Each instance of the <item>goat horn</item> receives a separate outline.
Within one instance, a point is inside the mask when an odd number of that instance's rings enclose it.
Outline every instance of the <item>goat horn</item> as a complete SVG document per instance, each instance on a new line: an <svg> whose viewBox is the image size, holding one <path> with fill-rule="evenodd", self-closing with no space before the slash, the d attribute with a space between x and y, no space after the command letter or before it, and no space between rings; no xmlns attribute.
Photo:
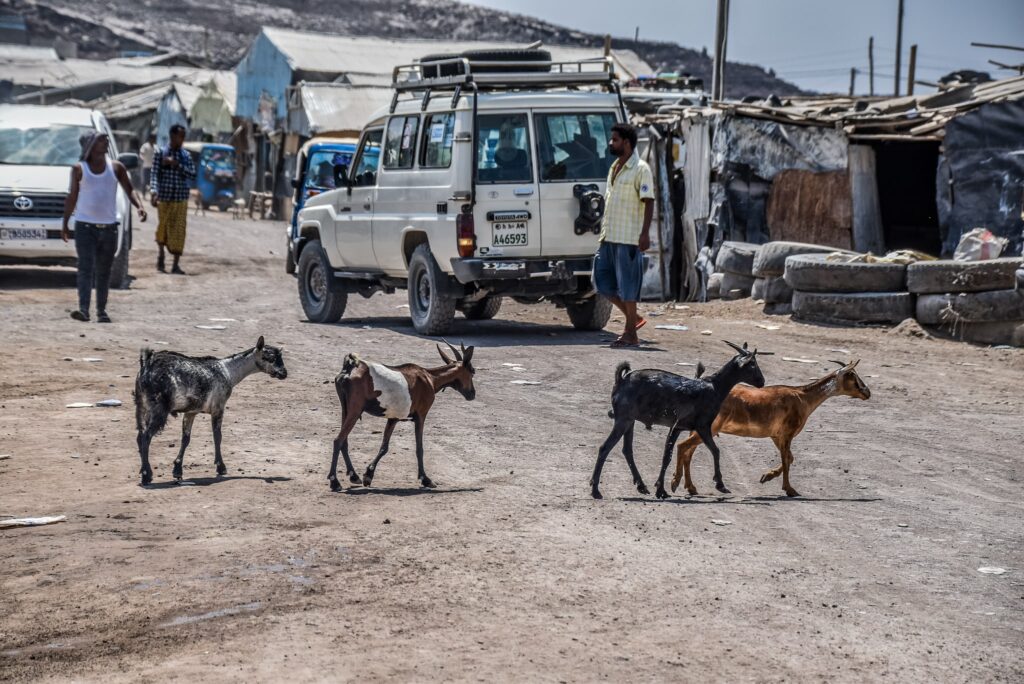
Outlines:
<svg viewBox="0 0 1024 684"><path fill-rule="evenodd" d="M737 352L742 355L746 356L750 354L749 351L733 343L723 339L723 342L732 348Z"/></svg>
<svg viewBox="0 0 1024 684"><path fill-rule="evenodd" d="M849 364L841 361L835 360L829 360L829 362L834 363L838 365L842 368L846 368Z"/></svg>
<svg viewBox="0 0 1024 684"><path fill-rule="evenodd" d="M450 348L454 355L457 362L461 362L463 357L461 353L450 343L444 338L441 340Z"/></svg>

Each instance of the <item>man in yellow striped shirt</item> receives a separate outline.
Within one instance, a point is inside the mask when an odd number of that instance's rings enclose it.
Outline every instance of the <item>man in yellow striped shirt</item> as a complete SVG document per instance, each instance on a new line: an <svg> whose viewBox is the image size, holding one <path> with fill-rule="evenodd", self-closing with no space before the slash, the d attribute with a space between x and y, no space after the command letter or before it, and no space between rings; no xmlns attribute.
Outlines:
<svg viewBox="0 0 1024 684"><path fill-rule="evenodd" d="M637 315L637 303L640 297L644 268L643 252L650 247L649 229L652 220L655 194L653 176L648 164L640 159L636 151L637 133L630 124L613 125L609 147L617 159L610 168L607 183L605 210L593 272L594 288L622 312L626 319L623 334L612 343L611 347L630 347L639 345L637 330L647 322Z"/></svg>

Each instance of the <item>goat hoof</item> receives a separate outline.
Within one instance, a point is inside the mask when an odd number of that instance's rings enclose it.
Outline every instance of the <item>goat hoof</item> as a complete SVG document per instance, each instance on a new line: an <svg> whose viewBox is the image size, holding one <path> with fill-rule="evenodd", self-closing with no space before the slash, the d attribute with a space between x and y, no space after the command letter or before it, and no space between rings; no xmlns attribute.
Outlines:
<svg viewBox="0 0 1024 684"><path fill-rule="evenodd" d="M216 473L218 477L222 477L226 475L227 471L226 466L222 464L217 466Z"/></svg>
<svg viewBox="0 0 1024 684"><path fill-rule="evenodd" d="M362 484L362 480L359 475L354 472L350 472L348 476L350 482L357 485Z"/></svg>
<svg viewBox="0 0 1024 684"><path fill-rule="evenodd" d="M716 483L716 489L721 493L723 493L727 494L731 493L729 489L722 483Z"/></svg>
<svg viewBox="0 0 1024 684"><path fill-rule="evenodd" d="M692 487L687 489L688 494L691 496L697 496L698 494L698 490L694 487Z"/></svg>
<svg viewBox="0 0 1024 684"><path fill-rule="evenodd" d="M370 487L372 483L372 476L364 476L362 480L362 485L366 487Z"/></svg>
<svg viewBox="0 0 1024 684"><path fill-rule="evenodd" d="M179 470L177 471L172 472L172 478L175 480L180 482L183 478L183 473Z"/></svg>
<svg viewBox="0 0 1024 684"><path fill-rule="evenodd" d="M663 500L670 498L669 494L665 491L663 487L659 487L656 492L656 497Z"/></svg>
<svg viewBox="0 0 1024 684"><path fill-rule="evenodd" d="M790 489L785 491L788 497L796 497L800 496L798 492L790 487Z"/></svg>
<svg viewBox="0 0 1024 684"><path fill-rule="evenodd" d="M649 495L650 492L646 485L641 481L637 486L637 490L639 494L645 495Z"/></svg>
<svg viewBox="0 0 1024 684"><path fill-rule="evenodd" d="M421 486L424 488L436 488L436 484L432 482L429 477L423 477L420 481Z"/></svg>
<svg viewBox="0 0 1024 684"><path fill-rule="evenodd" d="M330 480L330 487L332 491L337 492L342 490L342 487L340 483L337 479L332 479L334 480Z"/></svg>
<svg viewBox="0 0 1024 684"><path fill-rule="evenodd" d="M760 479L760 483L765 483L775 478L775 474L769 471L763 474Z"/></svg>
<svg viewBox="0 0 1024 684"><path fill-rule="evenodd" d="M143 473L141 476L141 486L145 486L151 484L152 480L152 473Z"/></svg>

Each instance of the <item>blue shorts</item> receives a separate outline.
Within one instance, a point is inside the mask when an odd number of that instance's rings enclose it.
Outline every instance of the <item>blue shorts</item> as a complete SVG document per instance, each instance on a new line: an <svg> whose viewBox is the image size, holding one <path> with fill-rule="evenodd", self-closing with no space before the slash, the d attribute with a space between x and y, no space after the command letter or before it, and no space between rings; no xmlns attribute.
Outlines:
<svg viewBox="0 0 1024 684"><path fill-rule="evenodd" d="M601 242L594 259L593 274L594 287L599 293L609 298L614 297L624 301L639 302L644 272L644 262L643 255L638 246L607 242Z"/></svg>

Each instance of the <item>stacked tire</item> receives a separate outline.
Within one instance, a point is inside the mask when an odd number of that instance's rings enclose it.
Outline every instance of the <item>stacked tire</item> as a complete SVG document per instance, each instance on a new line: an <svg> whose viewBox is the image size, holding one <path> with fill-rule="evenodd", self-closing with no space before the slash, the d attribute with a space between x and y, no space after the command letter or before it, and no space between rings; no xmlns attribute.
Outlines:
<svg viewBox="0 0 1024 684"><path fill-rule="evenodd" d="M963 340L985 344L1007 344L1024 347L1024 267L1021 256L982 261L966 262L947 260L914 263L907 269L907 288L917 296L915 310L917 321L923 325L936 327Z"/></svg>
<svg viewBox="0 0 1024 684"><path fill-rule="evenodd" d="M715 273L712 277L717 284L719 296L723 299L734 300L750 297L755 279L752 273L755 256L761 246L751 243L731 241L726 241L721 244L715 263Z"/></svg>
<svg viewBox="0 0 1024 684"><path fill-rule="evenodd" d="M907 266L903 264L830 261L825 254L791 256L786 259L784 278L793 291L792 305L794 318L814 322L844 325L880 324L896 324L913 317L914 303L911 294L906 291Z"/></svg>
<svg viewBox="0 0 1024 684"><path fill-rule="evenodd" d="M785 279L786 262L789 257L816 254L827 254L842 250L831 247L798 242L776 241L762 245L755 256L752 268L752 274L755 278L752 295L756 299L764 299L764 313L771 315L788 315L792 313L793 289Z"/></svg>

